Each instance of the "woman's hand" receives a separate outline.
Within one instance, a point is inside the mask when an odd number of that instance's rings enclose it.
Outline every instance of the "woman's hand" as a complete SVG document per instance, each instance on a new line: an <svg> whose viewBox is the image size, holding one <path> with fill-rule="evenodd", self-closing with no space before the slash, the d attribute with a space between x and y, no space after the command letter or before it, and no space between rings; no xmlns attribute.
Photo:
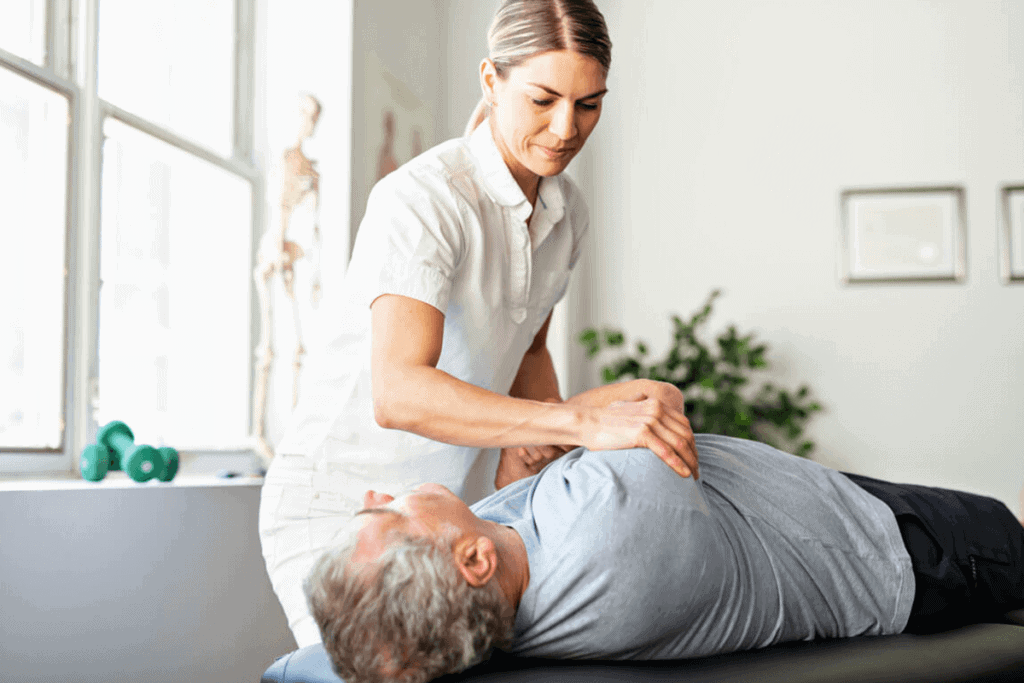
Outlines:
<svg viewBox="0 0 1024 683"><path fill-rule="evenodd" d="M591 407L591 418L596 423L585 431L587 435L582 444L592 450L607 450L638 447L648 448L680 475L699 477L699 463L691 426L683 412L684 402L682 394L674 385L648 380L637 380L601 387L569 399L568 403Z"/></svg>
<svg viewBox="0 0 1024 683"><path fill-rule="evenodd" d="M509 447L502 449L494 483L496 490L520 479L537 474L548 464L571 450L572 446L549 446Z"/></svg>

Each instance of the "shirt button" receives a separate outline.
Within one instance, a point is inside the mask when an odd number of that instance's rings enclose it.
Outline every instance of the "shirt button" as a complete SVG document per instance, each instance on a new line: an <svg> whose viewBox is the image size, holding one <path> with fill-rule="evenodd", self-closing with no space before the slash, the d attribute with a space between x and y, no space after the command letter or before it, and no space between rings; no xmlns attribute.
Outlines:
<svg viewBox="0 0 1024 683"><path fill-rule="evenodd" d="M511 317L515 323L520 324L525 320L526 316L526 308L516 308L511 311Z"/></svg>

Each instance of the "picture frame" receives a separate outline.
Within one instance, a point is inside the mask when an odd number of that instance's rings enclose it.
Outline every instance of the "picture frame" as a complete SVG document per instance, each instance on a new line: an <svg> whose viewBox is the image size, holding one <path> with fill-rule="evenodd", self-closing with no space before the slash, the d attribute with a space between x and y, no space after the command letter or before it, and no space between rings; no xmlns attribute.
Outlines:
<svg viewBox="0 0 1024 683"><path fill-rule="evenodd" d="M966 226L965 193L961 186L852 189L843 191L840 198L841 232L840 277L845 284L876 282L963 282L966 278Z"/></svg>
<svg viewBox="0 0 1024 683"><path fill-rule="evenodd" d="M1000 255L1002 280L1005 284L1020 282L1024 282L1024 184L1015 186L1006 186L1002 188L1002 229L1000 233Z"/></svg>

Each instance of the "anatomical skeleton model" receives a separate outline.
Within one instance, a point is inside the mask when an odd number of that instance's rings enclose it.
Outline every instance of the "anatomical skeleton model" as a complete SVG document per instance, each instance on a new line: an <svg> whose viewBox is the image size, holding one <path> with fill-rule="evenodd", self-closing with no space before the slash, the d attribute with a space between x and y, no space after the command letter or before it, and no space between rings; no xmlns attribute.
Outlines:
<svg viewBox="0 0 1024 683"><path fill-rule="evenodd" d="M293 362L292 408L297 402L302 361L305 351L302 340L299 307L296 297L294 264L305 256L305 252L297 242L288 239L289 222L295 209L310 198L313 205L312 250L313 271L311 279L311 305L316 308L321 294L321 286L319 274L319 257L321 238L319 223L320 194L319 185L320 174L316 169L316 161L308 159L303 150L303 143L312 136L321 113L321 103L310 94L302 98L300 107L301 117L300 129L295 145L284 151L281 168L280 221L277 229L269 228L261 238L254 275L261 311L260 343L256 349L256 381L254 401L253 431L258 453L267 462L274 456L273 448L266 439L266 409L269 378L274 354L272 346L273 322L271 283L275 275L280 275L287 296L291 302L296 338Z"/></svg>

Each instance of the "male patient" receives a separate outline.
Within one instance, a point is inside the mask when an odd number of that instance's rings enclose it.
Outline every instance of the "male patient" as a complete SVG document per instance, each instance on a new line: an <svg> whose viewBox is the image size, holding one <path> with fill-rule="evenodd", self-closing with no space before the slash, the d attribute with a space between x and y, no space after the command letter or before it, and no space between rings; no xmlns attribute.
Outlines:
<svg viewBox="0 0 1024 683"><path fill-rule="evenodd" d="M710 435L696 435L701 478L681 477L645 448L617 451L573 450L532 476L516 481L470 507L440 485L426 484L398 498L370 491L349 528L348 541L322 558L305 584L308 598L336 670L350 683L382 680L423 681L468 667L486 657L493 646L525 656L612 659L676 659L763 647L786 641L936 631L994 618L1024 604L1024 526L995 499L942 489L896 484L841 473L755 442Z"/></svg>

